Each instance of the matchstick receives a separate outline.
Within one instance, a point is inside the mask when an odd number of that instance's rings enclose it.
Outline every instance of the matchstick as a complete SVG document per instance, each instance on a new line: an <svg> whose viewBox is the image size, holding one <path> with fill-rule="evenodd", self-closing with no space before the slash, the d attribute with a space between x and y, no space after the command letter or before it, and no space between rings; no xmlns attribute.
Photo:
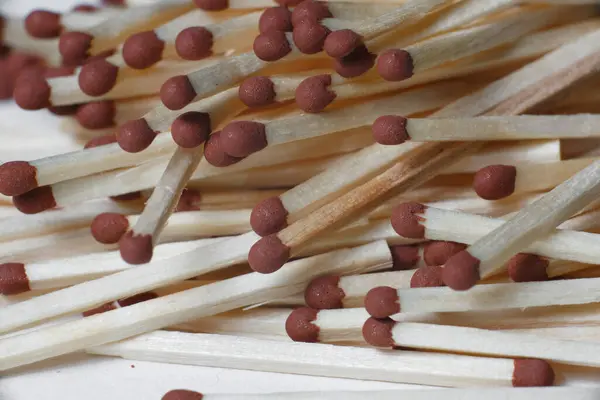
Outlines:
<svg viewBox="0 0 600 400"><path fill-rule="evenodd" d="M33 38L42 39L49 39L58 37L63 30L80 30L84 31L106 21L110 18L115 18L117 14L113 9L104 8L91 12L73 11L69 13L61 14L54 12L41 9L34 10L28 14L22 23L26 32Z"/></svg>
<svg viewBox="0 0 600 400"><path fill-rule="evenodd" d="M343 310L319 310L306 307L302 307L294 310L290 313L285 321L285 330L290 339L296 342L315 343L331 343L342 342L359 343L363 341L361 329L365 320L369 318L368 313L363 308L359 308Z"/></svg>
<svg viewBox="0 0 600 400"><path fill-rule="evenodd" d="M146 113L157 106L161 101L156 97L145 97L140 99L121 101L107 100L88 103L78 106L77 110L74 117L79 124L83 127L90 130L97 130L109 128L119 125Z"/></svg>

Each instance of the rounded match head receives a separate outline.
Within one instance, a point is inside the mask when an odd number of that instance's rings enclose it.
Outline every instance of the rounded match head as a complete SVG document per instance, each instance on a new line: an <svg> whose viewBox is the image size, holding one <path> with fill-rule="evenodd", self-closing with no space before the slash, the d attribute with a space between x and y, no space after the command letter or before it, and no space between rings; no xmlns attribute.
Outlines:
<svg viewBox="0 0 600 400"><path fill-rule="evenodd" d="M392 330L397 322L389 318L378 319L371 317L364 324L362 330L363 337L368 344L375 347L394 347L395 343L393 339Z"/></svg>
<svg viewBox="0 0 600 400"><path fill-rule="evenodd" d="M200 209L199 204L201 200L201 193L196 190L185 188L182 192L180 198L176 207L175 212L197 211Z"/></svg>
<svg viewBox="0 0 600 400"><path fill-rule="evenodd" d="M63 64L73 66L79 65L86 61L89 56L89 52L93 38L91 35L83 32L72 31L70 32L66 32L61 35L59 39L59 52L61 55Z"/></svg>
<svg viewBox="0 0 600 400"><path fill-rule="evenodd" d="M274 103L276 98L275 86L269 77L259 76L257 77L251 77L244 80L239 87L238 96L242 103L251 108L266 106Z"/></svg>
<svg viewBox="0 0 600 400"><path fill-rule="evenodd" d="M475 174L473 182L473 188L479 197L488 200L497 200L505 198L514 193L517 172L516 167L508 165L491 165L481 169Z"/></svg>
<svg viewBox="0 0 600 400"><path fill-rule="evenodd" d="M0 165L0 193L1 193L7 196L15 196L23 194L38 187L37 178L37 169L28 162L24 161L12 161Z"/></svg>
<svg viewBox="0 0 600 400"><path fill-rule="evenodd" d="M116 110L114 100L105 100L103 101L91 102L78 107L75 117L79 123L79 124L88 129L105 129L114 126L114 119L116 115Z"/></svg>
<svg viewBox="0 0 600 400"><path fill-rule="evenodd" d="M180 389L176 390L172 390L166 393L160 400L202 400L203 396L201 393L193 391L187 390Z"/></svg>
<svg viewBox="0 0 600 400"><path fill-rule="evenodd" d="M90 96L100 96L106 94L115 86L117 79L119 68L104 59L98 59L82 66L78 79L80 89L86 94Z"/></svg>
<svg viewBox="0 0 600 400"><path fill-rule="evenodd" d="M179 57L186 60L200 60L209 56L213 45L213 34L207 29L203 27L189 27L180 31L175 40L175 49Z"/></svg>
<svg viewBox="0 0 600 400"><path fill-rule="evenodd" d="M218 11L227 9L229 6L228 0L194 0L195 5L199 8L206 11Z"/></svg>
<svg viewBox="0 0 600 400"><path fill-rule="evenodd" d="M205 145L204 150L204 157L207 161L210 164L217 167L226 167L234 164L240 161L241 158L234 157L227 154L223 149L221 143L221 131L217 131L210 135Z"/></svg>
<svg viewBox="0 0 600 400"><path fill-rule="evenodd" d="M419 245L396 245L394 246L390 246L390 250L392 255L393 265L392 269L397 271L400 270L406 270L414 268L420 259L419 249Z"/></svg>
<svg viewBox="0 0 600 400"><path fill-rule="evenodd" d="M84 145L84 149L87 149L96 147L110 144L115 143L117 142L116 135L112 134L108 134L110 135L105 135L97 137L91 139Z"/></svg>
<svg viewBox="0 0 600 400"><path fill-rule="evenodd" d="M543 360L535 359L516 359L514 362L514 369L512 382L514 387L546 387L554 385L555 375L553 368L549 363Z"/></svg>
<svg viewBox="0 0 600 400"><path fill-rule="evenodd" d="M39 110L50 106L51 89L46 79L41 74L22 74L15 82L13 96L17 105L26 110Z"/></svg>
<svg viewBox="0 0 600 400"><path fill-rule="evenodd" d="M318 310L313 309L306 307L302 307L294 310L288 317L285 324L286 333L293 341L300 342L315 343L319 341L319 327L311 322L316 320L318 314Z"/></svg>
<svg viewBox="0 0 600 400"><path fill-rule="evenodd" d="M0 58L0 76L4 77L0 81L0 99L4 100L12 98L14 89L14 84L15 82L13 78L10 74L8 66L8 63L6 59Z"/></svg>
<svg viewBox="0 0 600 400"><path fill-rule="evenodd" d="M4 264L0 264L0 294L5 295L14 295L30 291L29 279L26 273L25 265L21 263L6 263Z"/></svg>
<svg viewBox="0 0 600 400"><path fill-rule="evenodd" d="M330 11L326 3L318 1L310 0L305 0L296 5L292 13L292 23L294 27L306 21L313 22L318 22L326 18L330 18L333 16Z"/></svg>
<svg viewBox="0 0 600 400"><path fill-rule="evenodd" d="M128 37L123 44L122 55L125 62L128 66L134 69L143 69L148 68L155 64L161 60L165 44L156 34L154 31L146 31L142 32L136 33Z"/></svg>
<svg viewBox="0 0 600 400"><path fill-rule="evenodd" d="M170 110L180 110L192 102L196 96L196 92L187 76L183 75L180 75L169 78L161 87L160 92L160 97L163 104Z"/></svg>
<svg viewBox="0 0 600 400"><path fill-rule="evenodd" d="M409 78L413 75L414 67L412 57L407 51L399 49L390 49L381 53L377 59L377 70L379 74L384 80L391 81L401 81Z"/></svg>
<svg viewBox="0 0 600 400"><path fill-rule="evenodd" d="M142 302L151 300L155 299L159 297L155 292L143 292L117 301L120 307L126 307L137 304Z"/></svg>
<svg viewBox="0 0 600 400"><path fill-rule="evenodd" d="M340 276L330 275L326 275L313 279L306 288L304 294L305 301L308 306L315 309L339 309L343 308L343 300L345 297L345 293L338 285L340 280Z"/></svg>
<svg viewBox="0 0 600 400"><path fill-rule="evenodd" d="M345 57L352 53L357 48L363 44L362 37L352 30L350 29L344 29L336 31L330 33L325 40L323 48L326 54L333 58L340 58Z"/></svg>
<svg viewBox="0 0 600 400"><path fill-rule="evenodd" d="M152 237L149 235L133 235L132 230L124 234L119 242L119 248L122 259L129 264L138 265L147 263L151 261L153 253L153 248Z"/></svg>
<svg viewBox="0 0 600 400"><path fill-rule="evenodd" d="M288 212L285 208L281 200L277 195L260 201L253 209L250 218L250 224L254 232L263 237L274 234L287 227L287 220Z"/></svg>
<svg viewBox="0 0 600 400"><path fill-rule="evenodd" d="M442 279L442 272L443 268L440 266L424 266L416 270L411 279L410 286L412 288L437 287L441 287L445 285Z"/></svg>
<svg viewBox="0 0 600 400"><path fill-rule="evenodd" d="M13 198L13 205L20 211L25 214L36 214L56 207L56 203L50 186L42 186L21 195L15 196Z"/></svg>
<svg viewBox="0 0 600 400"><path fill-rule="evenodd" d="M416 239L423 239L425 236L425 228L421 223L426 220L418 214L423 214L426 210L426 206L420 203L412 202L408 202L399 205L394 208L391 215L391 224L396 233L402 237Z"/></svg>
<svg viewBox="0 0 600 400"><path fill-rule="evenodd" d="M260 17L258 26L260 33L271 31L291 32L293 28L291 18L292 12L286 7L281 6L277 7L266 8Z"/></svg>
<svg viewBox="0 0 600 400"><path fill-rule="evenodd" d="M152 130L144 118L133 120L131 120L119 126L116 133L116 138L119 145L125 152L136 153L142 151L150 145L156 136L158 132Z"/></svg>
<svg viewBox="0 0 600 400"><path fill-rule="evenodd" d="M102 213L95 217L90 226L91 233L95 240L103 244L111 244L118 243L129 228L129 222L126 216L116 213Z"/></svg>
<svg viewBox="0 0 600 400"><path fill-rule="evenodd" d="M381 287L377 287L370 290L365 297L365 308L370 315L375 318L386 318L391 316L400 312L400 305L397 290L391 287L382 286Z"/></svg>
<svg viewBox="0 0 600 400"><path fill-rule="evenodd" d="M225 126L221 132L221 145L224 151L231 156L239 158L246 157L267 147L268 143L265 131L265 125L261 123L250 121L234 121Z"/></svg>
<svg viewBox="0 0 600 400"><path fill-rule="evenodd" d="M267 274L275 272L281 268L290 258L290 248L283 244L279 238L275 235L270 235L259 239L251 248L248 255L248 262L253 270L260 273Z"/></svg>
<svg viewBox="0 0 600 400"><path fill-rule="evenodd" d="M423 258L426 265L439 266L443 265L447 262L449 258L461 251L465 250L467 246L464 244L446 241L432 241L424 244Z"/></svg>
<svg viewBox="0 0 600 400"><path fill-rule="evenodd" d="M410 139L406 127L407 121L404 117L392 115L384 115L376 119L372 125L372 134L375 141L380 144L385 145L399 145Z"/></svg>
<svg viewBox="0 0 600 400"><path fill-rule="evenodd" d="M510 279L514 282L525 282L546 281L550 278L547 273L547 268L549 264L548 260L542 257L536 255L520 253L511 258L508 263L508 272Z"/></svg>
<svg viewBox="0 0 600 400"><path fill-rule="evenodd" d="M45 10L34 10L26 16L24 23L25 29L29 35L35 38L45 39L58 37L62 29L61 20L61 15L57 13Z"/></svg>
<svg viewBox="0 0 600 400"><path fill-rule="evenodd" d="M334 69L339 75L345 78L352 78L360 76L370 70L375 64L376 57L374 54L370 53L366 46L360 45L348 55L342 58L334 59Z"/></svg>
<svg viewBox="0 0 600 400"><path fill-rule="evenodd" d="M472 256L467 250L464 250L451 257L444 266L442 276L444 284L454 290L463 291L470 289L480 280L480 275L479 268L480 260Z"/></svg>
<svg viewBox="0 0 600 400"><path fill-rule="evenodd" d="M191 111L180 115L174 120L171 126L171 134L175 143L181 147L186 148L194 148L199 146L207 140L211 131L211 123L210 116L208 113Z"/></svg>
<svg viewBox="0 0 600 400"><path fill-rule="evenodd" d="M291 46L284 32L278 31L268 31L259 34L253 43L253 50L256 56L260 59L267 62L274 62L284 57L291 52Z"/></svg>
<svg viewBox="0 0 600 400"><path fill-rule="evenodd" d="M324 26L318 23L310 21L304 21L301 23L294 26L293 35L293 39L295 44L300 51L305 54L315 54L321 52L323 49L325 41L330 33L330 30Z"/></svg>
<svg viewBox="0 0 600 400"><path fill-rule="evenodd" d="M305 112L316 113L323 111L330 103L334 101L337 96L334 90L330 89L331 81L331 75L327 74L305 78L296 89L295 94L296 105Z"/></svg>

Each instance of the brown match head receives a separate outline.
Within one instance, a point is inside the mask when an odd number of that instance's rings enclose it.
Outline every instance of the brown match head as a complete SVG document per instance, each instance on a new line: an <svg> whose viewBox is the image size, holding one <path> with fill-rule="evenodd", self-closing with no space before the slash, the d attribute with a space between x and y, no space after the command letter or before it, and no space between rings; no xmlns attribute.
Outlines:
<svg viewBox="0 0 600 400"><path fill-rule="evenodd" d="M287 227L287 220L288 212L285 208L281 200L277 195L260 201L253 209L250 218L250 224L254 232L263 237L274 234Z"/></svg>
<svg viewBox="0 0 600 400"><path fill-rule="evenodd" d="M117 244L129 228L129 222L126 216L118 213L102 213L95 217L90 226L91 233L95 240L103 244Z"/></svg>
<svg viewBox="0 0 600 400"><path fill-rule="evenodd" d="M299 108L306 112L313 113L317 113L323 111L330 103L334 101L337 96L334 90L330 90L330 86L332 81L330 74L325 74L307 78L300 83L295 92L295 100Z"/></svg>
<svg viewBox="0 0 600 400"><path fill-rule="evenodd" d="M116 115L116 108L113 100L105 100L103 101L91 102L78 107L75 117L79 124L88 129L103 129L111 127L114 125L114 119Z"/></svg>
<svg viewBox="0 0 600 400"><path fill-rule="evenodd" d="M273 62L283 58L290 53L292 49L285 33L280 31L268 31L259 34L253 43L253 50L256 56L260 59L267 62Z"/></svg>
<svg viewBox="0 0 600 400"><path fill-rule="evenodd" d="M48 111L53 114L59 116L64 116L75 115L79 106L77 105L67 105L63 106L58 106L48 107Z"/></svg>
<svg viewBox="0 0 600 400"><path fill-rule="evenodd" d="M363 44L362 37L352 30L350 29L344 29L336 31L330 33L325 40L323 48L326 54L333 58L341 58L349 55L357 48Z"/></svg>
<svg viewBox="0 0 600 400"><path fill-rule="evenodd" d="M126 122L118 127L116 134L116 138L119 145L124 151L131 153L136 153L144 150L150 145L158 133L158 132L151 129L146 119L141 117L140 119L132 120Z"/></svg>
<svg viewBox="0 0 600 400"><path fill-rule="evenodd" d="M96 6L88 4L80 4L73 7L72 10L76 12L91 13L96 12L99 10Z"/></svg>
<svg viewBox="0 0 600 400"><path fill-rule="evenodd" d="M440 266L424 266L416 270L411 279L410 286L412 288L437 287L441 287L445 285L442 279L442 274L443 268Z"/></svg>
<svg viewBox="0 0 600 400"><path fill-rule="evenodd" d="M226 167L234 164L240 161L242 159L235 157L231 156L224 151L221 144L221 131L217 131L210 135L205 145L204 150L204 157L207 161L210 164L217 167Z"/></svg>
<svg viewBox="0 0 600 400"><path fill-rule="evenodd" d="M209 56L213 45L213 34L207 29L203 27L190 27L180 31L175 40L175 49L179 57L185 60L200 60Z"/></svg>
<svg viewBox="0 0 600 400"><path fill-rule="evenodd" d="M196 92L187 76L183 75L180 75L169 78L161 87L160 92L160 97L163 104L170 110L179 110L185 107L193 101L196 96Z"/></svg>
<svg viewBox="0 0 600 400"><path fill-rule="evenodd" d="M58 36L62 30L61 19L61 15L57 13L45 10L34 10L26 16L24 23L25 29L30 36L41 39L54 38Z"/></svg>
<svg viewBox="0 0 600 400"><path fill-rule="evenodd" d="M464 244L447 241L431 241L424 245L423 257L426 265L437 266L443 265L453 256L461 251L465 250L467 246Z"/></svg>
<svg viewBox="0 0 600 400"><path fill-rule="evenodd" d="M293 28L291 18L292 12L286 7L281 6L277 7L266 8L260 17L258 25L260 33L271 31L291 32Z"/></svg>
<svg viewBox="0 0 600 400"><path fill-rule="evenodd" d="M171 126L171 134L175 143L181 147L186 148L195 148L199 146L207 140L211 131L211 121L209 113L191 111L180 115L174 120Z"/></svg>
<svg viewBox="0 0 600 400"><path fill-rule="evenodd" d="M119 67L115 66L104 59L98 59L82 66L78 78L79 86L82 92L90 96L100 96L105 94L112 90L116 83L119 70Z"/></svg>
<svg viewBox="0 0 600 400"><path fill-rule="evenodd" d="M348 55L342 58L334 59L334 70L341 76L345 78L352 78L360 76L370 70L375 64L376 56L369 51L365 45L360 45Z"/></svg>
<svg viewBox="0 0 600 400"><path fill-rule="evenodd" d="M206 11L219 11L227 9L229 6L228 0L194 0L195 5L199 8Z"/></svg>
<svg viewBox="0 0 600 400"><path fill-rule="evenodd" d="M199 204L201 200L201 193L196 190L185 188L182 192L175 210L177 212L196 211L200 209Z"/></svg>
<svg viewBox="0 0 600 400"><path fill-rule="evenodd" d="M251 268L255 271L263 274L267 274L275 272L281 268L290 258L290 248L281 242L281 240L275 235L269 235L258 240L251 248L248 255L248 261Z"/></svg>
<svg viewBox="0 0 600 400"><path fill-rule="evenodd" d="M61 35L59 39L59 51L62 57L62 61L64 65L81 65L89 56L89 52L93 38L91 35L83 32L71 31L73 32L66 32Z"/></svg>
<svg viewBox="0 0 600 400"><path fill-rule="evenodd" d="M294 26L293 35L293 39L296 46L303 54L315 54L321 52L323 49L325 41L331 31L324 26L318 23L310 21L303 21L302 23Z"/></svg>
<svg viewBox="0 0 600 400"><path fill-rule="evenodd" d="M38 187L37 178L37 169L28 162L24 161L12 161L0 165L0 193L9 196L15 196L23 194Z"/></svg>
<svg viewBox="0 0 600 400"><path fill-rule="evenodd" d="M542 257L536 255L520 253L511 258L508 263L508 272L510 279L514 282L524 282L547 281L549 278L547 272L547 268L549 264L548 260Z"/></svg>
<svg viewBox="0 0 600 400"><path fill-rule="evenodd" d="M318 22L326 18L330 18L333 16L330 11L326 3L318 1L310 0L305 0L296 5L292 13L292 23L294 27L306 21L313 22Z"/></svg>
<svg viewBox="0 0 600 400"><path fill-rule="evenodd" d="M239 87L238 96L242 103L251 108L259 107L269 105L274 103L276 97L275 86L269 77L259 76L257 77L251 77L244 80Z"/></svg>
<svg viewBox="0 0 600 400"><path fill-rule="evenodd" d="M319 341L319 327L311 322L316 320L318 314L318 310L305 307L294 309L288 317L285 324L286 333L293 341L300 342L315 343Z"/></svg>
<svg viewBox="0 0 600 400"><path fill-rule="evenodd" d="M386 318L391 316L400 312L400 305L397 290L391 287L382 286L381 287L377 287L370 290L365 297L365 308L370 315L375 318Z"/></svg>
<svg viewBox="0 0 600 400"><path fill-rule="evenodd" d="M517 173L516 167L508 165L491 165L481 169L475 174L473 182L473 188L479 197L488 200L498 200L509 196L514 193Z"/></svg>
<svg viewBox="0 0 600 400"><path fill-rule="evenodd" d="M41 74L21 74L17 80L16 78L13 94L15 102L22 108L26 110L39 110L50 106L51 89L46 79Z"/></svg>
<svg viewBox="0 0 600 400"><path fill-rule="evenodd" d="M18 210L25 214L36 214L56 207L56 202L52 192L52 188L49 186L42 186L25 193L12 198L13 204Z"/></svg>
<svg viewBox="0 0 600 400"><path fill-rule="evenodd" d="M377 118L372 125L372 134L375 141L380 144L385 145L399 145L410 139L406 127L407 121L404 117L392 115L386 115Z"/></svg>
<svg viewBox="0 0 600 400"><path fill-rule="evenodd" d="M159 38L154 31L146 31L144 32L136 33L128 37L123 44L122 55L125 62L128 66L134 69L145 69L150 67L160 61L162 58L163 51L166 43Z"/></svg>
<svg viewBox="0 0 600 400"><path fill-rule="evenodd" d="M392 255L393 265L392 269L397 271L400 270L408 270L414 268L418 262L420 258L419 249L419 245L397 245L389 247Z"/></svg>
<svg viewBox="0 0 600 400"><path fill-rule="evenodd" d="M305 301L308 306L315 309L339 309L343 308L343 300L345 297L345 293L338 285L340 280L340 276L330 275L326 275L313 279L306 288L304 294Z"/></svg>
<svg viewBox="0 0 600 400"><path fill-rule="evenodd" d="M221 132L221 146L226 153L234 157L241 158L246 157L267 147L268 143L265 131L265 125L261 123L250 121L234 121L225 126Z"/></svg>
<svg viewBox="0 0 600 400"><path fill-rule="evenodd" d="M379 74L384 80L391 81L401 81L409 78L413 75L414 67L413 61L411 55L407 51L399 49L390 49L381 53L377 59L377 70Z"/></svg>
<svg viewBox="0 0 600 400"><path fill-rule="evenodd" d="M371 317L364 324L362 330L363 337L368 344L375 347L394 347L395 343L393 339L392 330L396 324L396 322L389 318L378 319Z"/></svg>
<svg viewBox="0 0 600 400"><path fill-rule="evenodd" d="M119 242L119 248L122 259L129 264L136 265L144 264L151 261L153 254L153 244L151 235L133 235L132 230L124 234Z"/></svg>
<svg viewBox="0 0 600 400"><path fill-rule="evenodd" d="M25 265L21 263L6 263L4 264L0 264L0 294L5 295L14 295L30 291L29 279L26 274Z"/></svg>
<svg viewBox="0 0 600 400"><path fill-rule="evenodd" d="M110 135L105 135L97 137L91 139L84 145L84 149L88 149L96 147L110 144L115 143L117 142L116 135L112 134L108 134Z"/></svg>
<svg viewBox="0 0 600 400"><path fill-rule="evenodd" d="M159 297L155 292L143 292L117 301L120 307L126 307L137 304L143 302L155 299Z"/></svg>
<svg viewBox="0 0 600 400"><path fill-rule="evenodd" d="M479 268L480 260L472 256L467 250L464 250L451 257L444 266L443 269L442 277L444 284L454 290L463 291L470 289L480 280L480 275Z"/></svg>
<svg viewBox="0 0 600 400"><path fill-rule="evenodd" d="M549 363L543 360L535 359L516 359L514 362L514 369L512 383L514 387L548 387L554 385L555 375L553 368Z"/></svg>
<svg viewBox="0 0 600 400"><path fill-rule="evenodd" d="M391 215L391 224L396 233L402 237L416 239L423 239L425 236L425 227L421 224L426 220L417 214L424 214L427 207L421 203L413 202L408 202L399 205L394 208Z"/></svg>
<svg viewBox="0 0 600 400"><path fill-rule="evenodd" d="M14 80L9 71L7 59L0 58L0 74L3 78L0 81L0 99L4 100L12 98L14 89Z"/></svg>
<svg viewBox="0 0 600 400"><path fill-rule="evenodd" d="M180 389L176 390L172 390L166 393L160 400L202 400L203 396L201 393L193 391L187 390Z"/></svg>

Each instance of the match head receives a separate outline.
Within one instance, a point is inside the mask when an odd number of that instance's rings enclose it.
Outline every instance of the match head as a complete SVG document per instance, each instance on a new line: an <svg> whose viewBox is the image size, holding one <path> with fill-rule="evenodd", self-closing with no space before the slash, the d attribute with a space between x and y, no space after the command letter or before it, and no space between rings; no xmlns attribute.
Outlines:
<svg viewBox="0 0 600 400"><path fill-rule="evenodd" d="M154 31L146 31L142 32L136 33L128 37L123 44L122 55L125 62L128 66L134 69L143 69L148 68L160 61L162 58L163 51L166 43L159 38Z"/></svg>
<svg viewBox="0 0 600 400"><path fill-rule="evenodd" d="M379 74L384 80L391 81L401 81L409 78L413 75L414 67L413 61L411 56L407 51L399 49L390 49L381 53L377 59L377 70Z"/></svg>
<svg viewBox="0 0 600 400"><path fill-rule="evenodd" d="M49 186L42 186L20 195L12 197L13 205L20 211L25 214L36 214L56 207L56 202L52 192L52 188Z"/></svg>
<svg viewBox="0 0 600 400"><path fill-rule="evenodd" d="M386 347L388 348L396 346L393 339L392 330L396 324L396 322L389 318L378 319L371 317L364 324L362 330L363 337L368 344L375 347Z"/></svg>
<svg viewBox="0 0 600 400"><path fill-rule="evenodd" d="M295 100L299 108L306 112L313 113L317 113L323 111L330 103L334 101L337 96L334 90L330 90L331 80L332 82L331 75L327 74L305 78L295 90Z"/></svg>
<svg viewBox="0 0 600 400"><path fill-rule="evenodd" d="M160 97L163 104L170 110L180 110L192 102L196 96L196 92L187 76L183 75L180 75L169 78L161 87L160 92Z"/></svg>
<svg viewBox="0 0 600 400"><path fill-rule="evenodd" d="M333 58L341 58L349 55L357 48L363 44L362 37L352 30L350 29L344 29L336 31L330 33L325 40L323 48L326 54Z"/></svg>
<svg viewBox="0 0 600 400"><path fill-rule="evenodd" d="M547 361L536 359L516 359L514 362L514 369L512 383L514 387L546 387L554 385L555 378L555 374L551 365Z"/></svg>
<svg viewBox="0 0 600 400"><path fill-rule="evenodd" d="M211 122L209 113L191 111L180 115L174 120L171 126L171 134L175 143L181 147L186 148L194 148L199 146L207 140L211 131Z"/></svg>
<svg viewBox="0 0 600 400"><path fill-rule="evenodd" d="M293 36L294 43L300 51L305 54L315 54L321 52L323 49L325 41L331 31L324 26L316 22L308 21L304 21L298 25L294 25Z"/></svg>
<svg viewBox="0 0 600 400"><path fill-rule="evenodd" d="M286 333L293 341L300 342L315 343L319 341L319 327L311 322L317 319L318 311L307 307L302 307L294 310L292 312L288 317L285 324Z"/></svg>
<svg viewBox="0 0 600 400"><path fill-rule="evenodd" d="M423 258L426 265L439 266L446 264L450 257L466 249L467 245L459 243L447 241L432 241L424 244Z"/></svg>
<svg viewBox="0 0 600 400"><path fill-rule="evenodd" d="M284 57L290 53L292 49L285 33L280 31L268 31L259 34L253 43L253 50L256 56L260 59L267 62L274 62Z"/></svg>
<svg viewBox="0 0 600 400"><path fill-rule="evenodd" d="M536 255L520 253L511 258L508 263L508 272L510 279L514 282L524 282L547 281L549 278L547 272L547 268L549 264L548 260L542 257Z"/></svg>
<svg viewBox="0 0 600 400"><path fill-rule="evenodd" d="M199 8L206 11L219 11L227 9L229 6L228 0L194 0L195 5Z"/></svg>
<svg viewBox="0 0 600 400"><path fill-rule="evenodd" d="M118 213L102 213L95 217L90 226L91 233L95 240L103 244L114 244L118 242L129 229L129 222L126 216Z"/></svg>
<svg viewBox="0 0 600 400"><path fill-rule="evenodd" d="M287 227L287 220L288 212L285 208L281 200L277 195L260 201L253 209L250 218L250 224L254 232L263 237L274 234Z"/></svg>
<svg viewBox="0 0 600 400"><path fill-rule="evenodd" d="M343 300L345 297L345 293L338 285L340 280L340 276L330 275L326 275L313 279L306 288L304 294L305 301L308 306L314 309L339 309L343 308Z"/></svg>
<svg viewBox="0 0 600 400"><path fill-rule="evenodd" d="M166 393L160 400L202 400L203 396L201 393L193 391L187 390L180 389L176 390L172 390Z"/></svg>
<svg viewBox="0 0 600 400"><path fill-rule="evenodd" d="M427 207L420 203L412 202L408 202L399 205L394 208L391 215L391 224L395 232L402 237L416 239L423 239L425 236L425 227L420 223L426 220L425 219L416 214L422 214L426 212Z"/></svg>
<svg viewBox="0 0 600 400"><path fill-rule="evenodd" d="M258 240L251 248L248 255L248 261L252 269L258 273L267 274L275 272L281 268L290 258L290 248L282 243L280 239L275 235L269 235Z"/></svg>
<svg viewBox="0 0 600 400"><path fill-rule="evenodd" d="M419 249L419 245L397 245L389 247L392 255L393 265L392 270L398 271L401 270L408 270L413 268L418 262L420 258Z"/></svg>
<svg viewBox="0 0 600 400"><path fill-rule="evenodd" d="M221 131L217 131L210 135L205 145L204 150L204 157L208 163L216 167L226 167L234 164L240 161L243 158L239 158L231 156L224 151L221 144Z"/></svg>
<svg viewBox="0 0 600 400"><path fill-rule="evenodd" d="M305 0L296 5L292 13L291 21L294 27L306 21L317 23L323 19L333 17L326 3L312 0Z"/></svg>
<svg viewBox="0 0 600 400"><path fill-rule="evenodd" d="M334 59L334 69L339 75L345 78L352 78L360 76L370 70L375 64L376 56L369 51L365 45L361 45L345 57Z"/></svg>
<svg viewBox="0 0 600 400"><path fill-rule="evenodd" d="M37 169L28 162L24 161L12 161L0 165L0 193L1 193L7 196L15 196L23 194L38 187L37 178Z"/></svg>
<svg viewBox="0 0 600 400"><path fill-rule="evenodd" d="M53 114L59 116L66 116L75 115L79 106L77 105L67 105L63 106L58 106L48 107L48 111Z"/></svg>
<svg viewBox="0 0 600 400"><path fill-rule="evenodd" d="M275 86L269 77L259 76L257 77L251 77L244 80L240 85L238 93L239 99L247 106L251 108L266 106L274 103L276 98Z"/></svg>
<svg viewBox="0 0 600 400"><path fill-rule="evenodd" d="M15 102L22 108L26 110L39 110L50 106L51 89L45 77L39 74L21 74L17 80L16 78L13 94Z"/></svg>
<svg viewBox="0 0 600 400"><path fill-rule="evenodd" d="M175 40L175 49L179 57L186 60L200 60L209 56L213 45L213 34L207 29L203 27L189 27L179 32Z"/></svg>
<svg viewBox="0 0 600 400"><path fill-rule="evenodd" d="M66 32L61 35L59 39L59 51L62 57L62 61L64 65L79 65L86 61L89 56L89 52L93 38L91 35L83 32L71 31L73 32Z"/></svg>
<svg viewBox="0 0 600 400"><path fill-rule="evenodd" d="M440 266L424 266L416 270L411 279L410 286L412 288L437 287L441 287L445 285L442 279L442 274L443 268Z"/></svg>
<svg viewBox="0 0 600 400"><path fill-rule="evenodd" d="M444 284L454 290L463 291L470 289L480 280L480 275L479 268L480 260L472 256L467 250L464 250L451 257L444 266L442 276Z"/></svg>
<svg viewBox="0 0 600 400"><path fill-rule="evenodd" d="M75 114L76 119L80 125L88 129L105 129L114 126L114 119L116 115L116 108L113 100L104 100L102 101L92 102L79 106Z"/></svg>
<svg viewBox="0 0 600 400"><path fill-rule="evenodd" d="M150 145L158 133L150 128L145 118L139 118L141 119L131 120L119 126L116 133L116 138L119 145L125 152L136 153L142 151Z"/></svg>
<svg viewBox="0 0 600 400"><path fill-rule="evenodd" d="M27 276L24 263L6 263L4 264L0 264L0 294L5 295L14 295L30 291L29 280Z"/></svg>
<svg viewBox="0 0 600 400"><path fill-rule="evenodd" d="M473 182L473 188L479 197L488 200L498 200L509 196L514 193L517 173L516 167L508 165L491 165L481 169L475 174Z"/></svg>
<svg viewBox="0 0 600 400"><path fill-rule="evenodd" d="M175 212L197 211L200 209L198 205L201 200L201 193L196 190L185 188L182 192L175 210Z"/></svg>
<svg viewBox="0 0 600 400"><path fill-rule="evenodd" d="M365 297L365 309L373 318L386 318L391 316L400 312L400 305L397 290L391 287L381 286L370 290Z"/></svg>
<svg viewBox="0 0 600 400"><path fill-rule="evenodd" d="M61 15L57 13L45 10L34 10L26 16L24 23L25 29L29 35L35 38L45 39L58 37L62 29L61 20Z"/></svg>
<svg viewBox="0 0 600 400"><path fill-rule="evenodd" d="M376 119L372 125L372 134L375 141L380 144L385 145L399 145L410 139L406 127L407 121L404 117L392 115L385 115Z"/></svg>
<svg viewBox="0 0 600 400"><path fill-rule="evenodd" d="M129 231L119 240L119 248L122 259L129 264L136 265L144 264L151 261L153 254L153 244L151 235L133 235L133 231Z"/></svg>
<svg viewBox="0 0 600 400"><path fill-rule="evenodd" d="M87 149L96 147L110 144L115 143L117 142L116 135L112 134L108 134L110 135L105 135L96 137L91 139L84 145L84 149Z"/></svg>
<svg viewBox="0 0 600 400"><path fill-rule="evenodd" d="M224 151L231 156L239 158L246 157L267 147L268 144L265 129L265 125L261 123L250 121L234 121L225 126L221 132L221 146Z"/></svg>
<svg viewBox="0 0 600 400"><path fill-rule="evenodd" d="M79 74L78 79L79 86L82 92L90 96L101 96L109 92L115 86L119 70L119 67L116 66L101 58L85 64L82 67Z"/></svg>
<svg viewBox="0 0 600 400"><path fill-rule="evenodd" d="M281 6L277 7L266 8L260 17L258 25L260 33L271 31L291 32L293 28L291 20L292 12L286 7Z"/></svg>

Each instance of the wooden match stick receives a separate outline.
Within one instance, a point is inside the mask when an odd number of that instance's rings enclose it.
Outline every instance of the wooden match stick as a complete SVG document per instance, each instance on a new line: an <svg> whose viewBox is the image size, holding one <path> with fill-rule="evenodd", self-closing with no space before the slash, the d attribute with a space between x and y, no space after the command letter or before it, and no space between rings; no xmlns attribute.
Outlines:
<svg viewBox="0 0 600 400"><path fill-rule="evenodd" d="M21 23L27 34L34 38L41 39L49 39L58 37L63 30L78 30L85 31L105 22L109 19L117 16L116 11L109 8L98 9L93 12L86 12L74 11L62 14L40 9L32 10Z"/></svg>
<svg viewBox="0 0 600 400"><path fill-rule="evenodd" d="M110 128L124 123L146 113L160 104L160 98L155 97L146 97L139 99L119 101L109 100L91 102L79 106L73 117L82 127L93 131Z"/></svg>

